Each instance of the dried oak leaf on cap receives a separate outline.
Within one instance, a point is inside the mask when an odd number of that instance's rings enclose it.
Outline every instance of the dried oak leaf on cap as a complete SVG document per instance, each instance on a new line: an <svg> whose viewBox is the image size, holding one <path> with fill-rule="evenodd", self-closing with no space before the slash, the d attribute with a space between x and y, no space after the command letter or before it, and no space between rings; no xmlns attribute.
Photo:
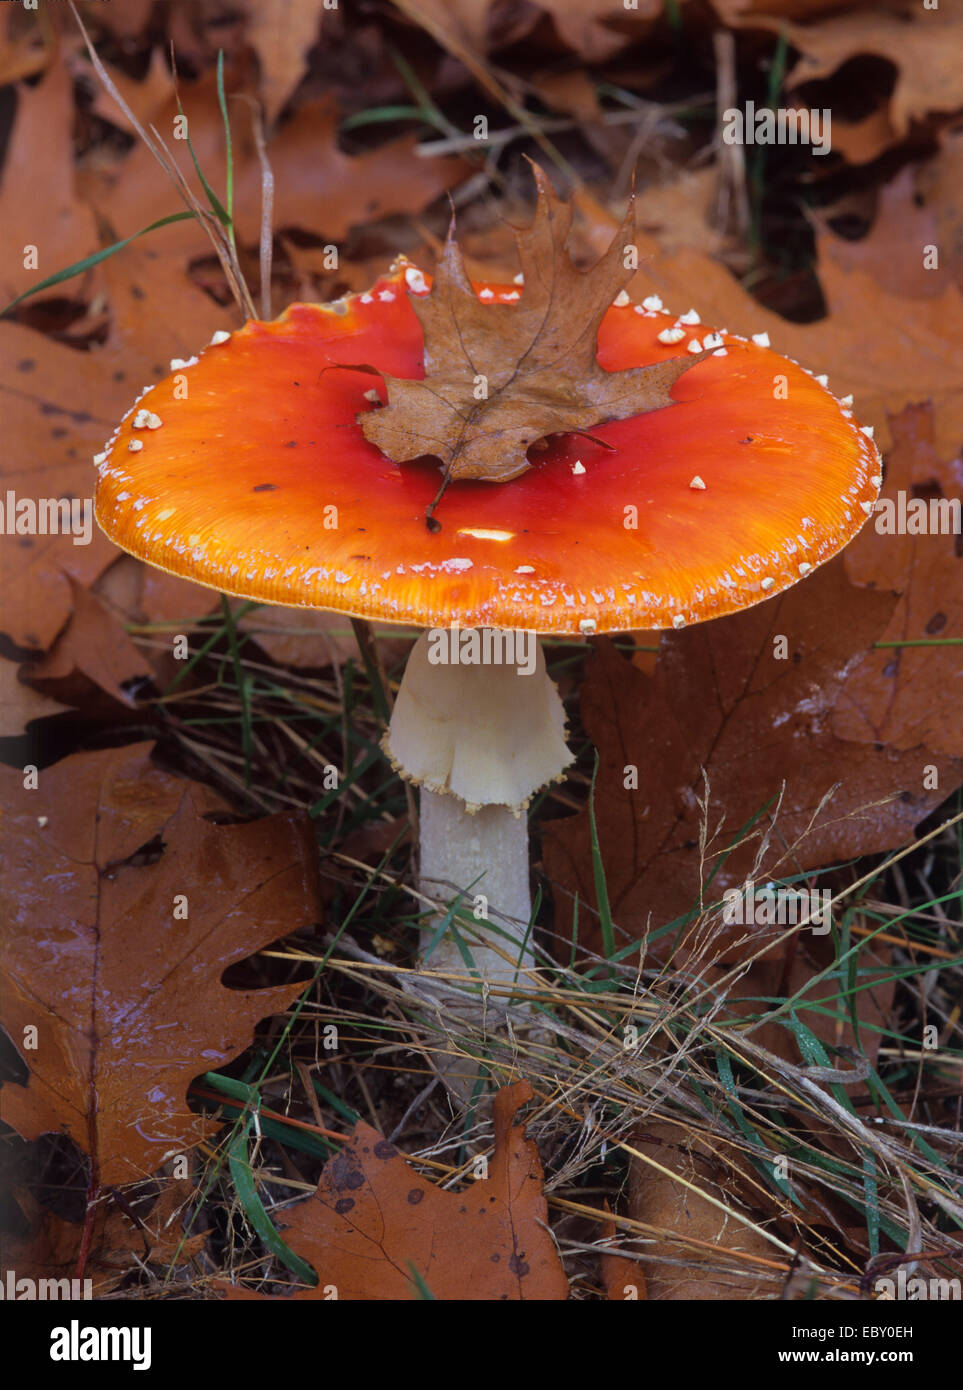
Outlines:
<svg viewBox="0 0 963 1390"><path fill-rule="evenodd" d="M496 298L490 289L479 295L469 280L452 225L430 295L409 298L424 333L424 380L382 374L388 394L387 405L360 418L365 438L397 463L433 454L443 461L446 478L505 482L530 469L527 449L549 434L586 433L599 423L629 418L674 404L669 391L678 378L706 354L682 356L639 367L610 371L598 364L598 327L613 301L635 273L624 265L624 247L632 238L633 208L601 259L588 273L580 270L563 249L575 209L557 198L544 172L533 166L539 193L534 223L516 236L525 289L516 303L485 303ZM415 271L408 281L417 289L423 278Z"/></svg>

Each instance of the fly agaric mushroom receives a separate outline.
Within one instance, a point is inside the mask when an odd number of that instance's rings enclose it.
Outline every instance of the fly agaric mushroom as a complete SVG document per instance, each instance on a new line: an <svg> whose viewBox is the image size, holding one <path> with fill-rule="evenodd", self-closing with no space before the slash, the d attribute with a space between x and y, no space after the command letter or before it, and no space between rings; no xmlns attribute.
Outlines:
<svg viewBox="0 0 963 1390"><path fill-rule="evenodd" d="M538 633L579 637L635 629L671 629L734 612L783 592L845 546L871 513L881 484L879 456L871 437L821 378L772 351L764 334L750 340L702 325L693 309L674 317L655 296L631 303L617 234L602 280L576 270L560 250L571 214L539 176L539 209L531 231L518 236L525 284L470 286L451 237L433 291L420 271L402 259L370 291L325 305L294 304L279 319L216 335L208 347L141 395L98 459L96 518L109 537L150 564L227 593L267 603L311 607L425 629L412 652L383 744L398 772L421 786L421 885L432 897L451 897L453 888L483 894L489 906L471 957L488 987L505 994L533 963L526 804L570 763L561 702L540 656L506 649L506 638ZM465 974L460 945L448 938L428 964ZM478 411L469 398L473 369L495 392ZM589 368L566 388L574 343ZM431 514L439 498L438 456L445 462L441 526ZM583 319L566 329L566 312L581 306ZM526 359L536 375L519 383Z"/></svg>

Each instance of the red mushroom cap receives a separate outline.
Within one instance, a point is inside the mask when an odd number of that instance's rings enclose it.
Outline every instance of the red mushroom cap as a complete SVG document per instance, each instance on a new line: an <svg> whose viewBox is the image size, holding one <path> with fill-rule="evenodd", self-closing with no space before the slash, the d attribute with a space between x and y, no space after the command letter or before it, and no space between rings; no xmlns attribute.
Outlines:
<svg viewBox="0 0 963 1390"><path fill-rule="evenodd" d="M787 588L847 544L871 514L881 484L879 456L870 436L818 378L761 342L713 332L689 312L676 319L650 301L635 306L622 294L601 322L598 361L612 371L707 349L713 352L675 382L672 407L592 428L611 448L577 435L552 437L525 474L507 483L451 482L438 513L443 529L429 532L423 518L441 480L437 460L396 465L365 439L356 417L385 399L376 374L339 367L366 364L396 376L422 377L422 332L407 295L428 291L420 272L403 261L369 291L329 305L293 304L276 322L252 322L215 342L142 395L97 460L96 518L111 539L147 562L227 593L275 604L324 608L386 622L523 628L563 634L681 626L747 607ZM524 291L515 286L477 286L482 301L513 304Z"/></svg>

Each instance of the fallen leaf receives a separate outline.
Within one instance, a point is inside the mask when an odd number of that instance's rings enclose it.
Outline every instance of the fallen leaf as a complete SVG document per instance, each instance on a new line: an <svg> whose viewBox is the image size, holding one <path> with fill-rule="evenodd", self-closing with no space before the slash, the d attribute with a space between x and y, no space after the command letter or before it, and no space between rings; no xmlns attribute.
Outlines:
<svg viewBox="0 0 963 1390"><path fill-rule="evenodd" d="M416 213L472 172L470 164L459 158L420 158L413 135L392 140L360 155L345 155L338 143L339 114L332 97L306 101L268 137L267 152L274 178L274 229L298 228L324 237L330 243L342 242L352 227L394 213ZM183 204L146 147L141 142L110 168L90 171L81 183L87 197L120 237L130 235L169 214L182 210ZM239 239L256 246L260 234L262 171L254 140L250 104L240 99L245 86L227 83L234 167L234 217ZM226 181L224 130L213 73L192 84L182 84L180 94L193 149L211 187L223 200ZM152 232L148 245L179 258L179 264L210 251L210 243L197 221L184 221ZM208 202L197 180L185 141L173 138L178 109L172 98L158 113L155 122L179 168L204 205Z"/></svg>
<svg viewBox="0 0 963 1390"><path fill-rule="evenodd" d="M3 1024L31 1070L27 1085L6 1084L0 1094L4 1120L28 1140L50 1131L65 1131L91 1159L95 1187L131 1182L150 1174L172 1154L198 1143L216 1125L187 1108L186 1090L197 1073L222 1065L248 1045L256 1021L286 1008L305 986L296 984L246 991L228 989L219 982L226 967L318 916L316 848L308 817L281 815L248 824L216 827L201 817L213 803L205 788L170 777L149 763L149 744L114 751L76 754L40 772L38 789L25 788L23 772L0 767L0 784L7 817L3 956ZM130 860L157 836L163 844L159 858Z"/></svg>
<svg viewBox="0 0 963 1390"><path fill-rule="evenodd" d="M425 29L444 47L458 55L458 50L466 47L480 55L486 54L489 48L488 34L489 16L493 6L493 0L456 0L455 4L447 0L397 0L397 8L416 25ZM534 22L533 18L526 16L527 26ZM517 39L521 35L514 31L512 37Z"/></svg>
<svg viewBox="0 0 963 1390"><path fill-rule="evenodd" d="M305 71L309 52L318 40L325 9L330 10L330 0L275 0L272 5L254 4L247 10L245 30L247 37L257 53L260 65L260 88L267 124L272 124Z"/></svg>
<svg viewBox="0 0 963 1390"><path fill-rule="evenodd" d="M648 366L607 372L598 362L598 326L633 271L624 265L624 245L629 236L631 212L603 258L588 274L579 270L563 250L573 215L573 205L559 201L544 173L535 168L539 199L533 224L516 238L525 287L517 304L484 304L470 282L452 228L429 295L410 294L410 303L424 330L424 379L407 379L384 373L388 405L359 417L365 437L396 463L432 454L443 461L446 479L510 480L531 468L526 449L537 440L554 433L584 433L602 422L624 419L672 405L670 386L705 354L683 356Z"/></svg>
<svg viewBox="0 0 963 1390"><path fill-rule="evenodd" d="M93 591L118 617L129 623L148 623L183 622L189 631L192 620L206 616L220 605L219 595L208 587L195 584L122 553L95 584ZM155 641L168 644L172 641L172 634L160 631L153 636Z"/></svg>
<svg viewBox="0 0 963 1390"><path fill-rule="evenodd" d="M224 52L229 59L236 60L239 55L247 68L248 51L244 42L244 22L246 11L253 7L249 1L225 9L219 0L199 0L186 6L176 4L153 7L153 20L164 25L166 46L172 45L179 60L190 65L194 71L208 72L216 65L219 53ZM145 21L137 32L144 33Z"/></svg>
<svg viewBox="0 0 963 1390"><path fill-rule="evenodd" d="M98 349L91 348L91 355L111 368L112 380L120 376L128 384L125 409L146 386L169 374L171 357L187 358L217 330L232 326L237 310L222 308L192 282L185 267L172 254L166 254L151 236L130 246L105 262L103 271L110 313L110 327L106 343Z"/></svg>
<svg viewBox="0 0 963 1390"><path fill-rule="evenodd" d="M239 630L250 634L274 661L297 668L316 668L360 658L358 646L348 617L323 610L297 609L264 606L238 621Z"/></svg>
<svg viewBox="0 0 963 1390"><path fill-rule="evenodd" d="M69 72L64 60L54 61L40 82L32 88L22 84L17 90L17 107L0 181L0 223L3 227L5 251L0 279L0 307L48 276L97 249L98 242L91 210L82 204L75 189L72 139L73 95ZM63 291L55 286L46 295L63 295Z"/></svg>
<svg viewBox="0 0 963 1390"><path fill-rule="evenodd" d="M779 1261L780 1253L758 1230L752 1229L752 1215L732 1188L737 1160L730 1145L722 1163L711 1142L668 1122L646 1124L644 1131L634 1134L631 1144L654 1163L633 1159L630 1213L634 1219L661 1230L661 1235L646 1243L646 1282L650 1301L770 1300L778 1294L779 1272L765 1269L765 1264Z"/></svg>
<svg viewBox="0 0 963 1390"><path fill-rule="evenodd" d="M75 351L17 323L0 322L0 400L8 446L0 460L0 489L6 533L0 539L4 551L2 628L21 649L47 649L69 616L72 599L70 579L89 587L116 552L92 521L95 472L90 462L130 402L131 388L112 381L108 364L93 354ZM17 535L8 513L11 494L16 502L65 501L86 509L90 544L84 544L84 529ZM84 521L84 512L77 510L78 523Z"/></svg>
<svg viewBox="0 0 963 1390"><path fill-rule="evenodd" d="M647 34L665 15L664 0L639 0L630 10L622 0L539 0L539 7L548 13L563 43L586 63L604 62ZM687 0L678 0L680 10Z"/></svg>
<svg viewBox="0 0 963 1390"><path fill-rule="evenodd" d="M459 157L419 157L415 137L404 136L357 155L347 155L339 147L337 106L330 97L304 102L267 144L275 182L274 227L296 227L320 234L334 243L344 239L353 226L369 223L392 214L419 214L438 196L460 184L472 171L472 166ZM260 167L251 164L237 189L237 214L240 233L253 242L258 238L260 213Z"/></svg>
<svg viewBox="0 0 963 1390"><path fill-rule="evenodd" d="M734 27L742 25L750 27L759 16L805 20L816 19L828 12L839 9L839 0L711 0L713 8L724 24ZM861 4L868 7L876 4L878 0L848 0L848 7L855 9Z"/></svg>
<svg viewBox="0 0 963 1390"><path fill-rule="evenodd" d="M640 36L640 25L644 24L643 36L664 14L663 0L638 0L635 8L628 10L623 0L537 0L536 4L508 7L497 6L492 0L396 0L397 6L414 22L431 34L441 46L464 62L466 54L477 55L477 61L494 49L516 43L530 33L543 16L549 16L563 44L587 63L601 62L619 52Z"/></svg>
<svg viewBox="0 0 963 1390"><path fill-rule="evenodd" d="M7 86L44 71L51 58L53 34L51 27L37 10L32 12L19 5L12 5L0 12L0 86Z"/></svg>
<svg viewBox="0 0 963 1390"><path fill-rule="evenodd" d="M842 156L848 164L863 165L871 163L898 141L898 136L893 126L888 102L884 102L864 117L850 121L834 116L832 128L832 150Z"/></svg>
<svg viewBox="0 0 963 1390"><path fill-rule="evenodd" d="M412 839L411 825L407 816L398 816L385 820L369 821L363 826L345 836L340 846L340 853L344 856L365 862L378 864L389 851L411 843Z"/></svg>
<svg viewBox="0 0 963 1390"><path fill-rule="evenodd" d="M675 313L695 305L703 320L748 335L768 331L773 349L800 362L811 371L828 374L836 396L853 392L859 417L875 427L877 444L885 451L890 442L888 416L919 399L932 399L937 419L936 448L945 457L951 457L963 436L963 339L955 327L963 320L963 296L956 285L927 300L909 300L890 292L864 271L846 271L831 260L820 259L816 268L827 306L826 318L812 323L793 323L764 308L748 294L726 268L706 256L687 250L663 257L656 241L639 234L634 239L639 247L640 270L628 290L634 299L656 292Z"/></svg>
<svg viewBox="0 0 963 1390"><path fill-rule="evenodd" d="M150 677L153 670L128 637L122 624L96 596L72 581L73 600L71 621L45 657L28 668L26 673L32 682L80 707L86 706L84 678L123 704L133 706L134 702L124 685L138 677Z"/></svg>
<svg viewBox="0 0 963 1390"><path fill-rule="evenodd" d="M896 82L889 102L891 120L898 137L905 136L912 122L920 120L931 112L951 112L963 107L963 65L958 61L963 39L963 13L948 6L937 9L913 8L912 14L855 12L829 16L817 24L804 25L771 20L766 26L783 33L788 44L802 55L786 77L786 86L790 91L805 83L829 76L857 56L867 54L884 58L896 68Z"/></svg>
<svg viewBox="0 0 963 1390"><path fill-rule="evenodd" d="M124 5L112 5L98 6L87 18L94 18L98 27L105 30L121 42L133 40L145 32L153 7L153 0L124 0Z"/></svg>
<svg viewBox="0 0 963 1390"><path fill-rule="evenodd" d="M130 1273L153 1265L160 1275L163 1267L183 1264L199 1255L209 1235L194 1222L188 1231L185 1226L188 1205L197 1199L196 1191L189 1181L157 1178L123 1194L123 1206L111 1195L106 1195L96 1205L84 1266L84 1278L90 1278L94 1298L113 1291ZM35 1204L30 1208L31 1226L25 1236L4 1236L2 1269L15 1271L17 1277L60 1280L75 1277L85 1233L85 1223L73 1223Z"/></svg>
<svg viewBox="0 0 963 1390"><path fill-rule="evenodd" d="M324 610L302 609L264 605L239 621L238 630L249 633L275 662L297 668L318 668L353 660L358 664L361 659L358 644L348 616ZM397 626L373 625L381 658L387 667L400 663L411 649L411 639L400 635Z"/></svg>
<svg viewBox="0 0 963 1390"><path fill-rule="evenodd" d="M93 459L143 386L167 373L172 355L188 357L195 346L224 324L227 315L189 281L185 272L151 244L127 247L101 267L112 313L108 342L85 351L69 348L18 323L0 322L0 396L9 448L0 462L0 493L7 530L0 543L18 556L5 561L3 629L21 649L48 649L70 615L72 599L70 580L88 589L118 554L93 521ZM15 534L7 511L11 492L16 501L76 502L78 524L47 534Z"/></svg>
<svg viewBox="0 0 963 1390"><path fill-rule="evenodd" d="M643 1265L627 1257L614 1253L618 1248L617 1229L610 1217L602 1223L601 1248L599 1259L600 1272L608 1301L635 1301L647 1299L648 1295ZM610 1209L606 1200L605 1208L608 1213Z"/></svg>
<svg viewBox="0 0 963 1390"><path fill-rule="evenodd" d="M641 939L647 924L664 925L699 904L705 874L717 866L714 860L761 811L763 829L774 816L775 832L756 877L796 873L860 854L880 852L904 844L918 824L963 776L963 765L924 747L900 751L874 744L843 741L832 733L833 713L839 694L893 614L895 595L853 588L837 558L779 597L745 611L663 636L654 677L651 681L600 639L582 688L582 721L599 754L595 811L613 918L626 940ZM595 904L589 817L587 810L543 826L543 861L560 903L568 904L576 890L582 903ZM708 894L711 902L750 873L759 839L750 836L719 867ZM715 834L703 865L698 842L704 817ZM924 769L936 766L942 791L927 788ZM568 907L560 912L555 931L569 939ZM706 769L711 797L706 818L700 805ZM625 768L638 768L638 790L632 790ZM593 949L601 945L593 927L585 935ZM786 638L786 660L777 656L778 637ZM721 952L729 938L723 932L713 948Z"/></svg>
<svg viewBox="0 0 963 1390"><path fill-rule="evenodd" d="M536 1148L515 1116L534 1093L526 1081L499 1090L494 1100L494 1153L488 1164L488 1175L457 1192L443 1190L415 1172L398 1150L368 1125L359 1121L343 1151L327 1163L314 1196L285 1213L284 1241L317 1269L318 1287L292 1295L293 1301L320 1300L334 1284L339 1301L411 1300L423 1296L416 1283L419 1277L436 1300L488 1300L531 1301L568 1299L568 1282L547 1226L547 1205L542 1189L543 1175ZM259 1298L256 1294L229 1287L229 1298Z"/></svg>
<svg viewBox="0 0 963 1390"><path fill-rule="evenodd" d="M540 100L553 110L575 117L583 131L586 125L600 121L603 114L595 81L586 69L579 68L562 71L554 70L533 74L531 83Z"/></svg>
<svg viewBox="0 0 963 1390"><path fill-rule="evenodd" d="M876 213L871 230L863 237L852 241L825 231L819 237L819 260L830 259L845 269L867 272L891 294L914 298L930 298L941 294L953 284L963 289L963 136L946 142L940 155L925 164L907 166L879 191Z"/></svg>
<svg viewBox="0 0 963 1390"><path fill-rule="evenodd" d="M944 132L938 154L921 165L918 171L916 196L934 215L941 262L950 267L950 273L958 284L963 283L963 131Z"/></svg>
<svg viewBox="0 0 963 1390"><path fill-rule="evenodd" d="M908 407L890 422L895 443L887 458L886 478L874 524L866 527L845 554L846 569L852 581L880 591L893 590L901 597L879 642L963 638L963 538L952 527L954 504L958 518L963 487L963 458L944 463L936 449L933 409L928 403ZM833 717L833 731L838 737L905 751L924 745L940 755L963 758L963 699L960 688L963 671L959 645L873 649L844 686ZM923 516L924 534L892 534L883 528L898 523L901 503ZM880 510L880 503L892 509L888 514Z"/></svg>
<svg viewBox="0 0 963 1390"><path fill-rule="evenodd" d="M147 146L138 138L128 152L103 151L100 159L81 170L78 181L81 192L118 240L136 234L163 217L186 210L184 203ZM181 81L153 113L152 124L165 143L170 156L205 208L209 203L195 172L186 136L209 183L223 202L226 189L226 164L223 121L218 100L216 74L209 72L193 84ZM211 253L211 241L196 218L155 230L144 240L151 249L172 256L183 270L189 258ZM240 178L256 155L253 140L251 110L246 100L233 100L229 104L236 178ZM107 119L122 126L126 121L109 94L103 93L99 101ZM246 85L228 69L224 77L227 92L246 92ZM260 214L260 196L251 214L256 221Z"/></svg>
<svg viewBox="0 0 963 1390"><path fill-rule="evenodd" d="M347 292L360 293L368 290L383 272L386 258L384 253L359 259L348 259L332 253L331 246L299 246L292 236L283 233L278 237L298 283L293 287L291 302L329 302Z"/></svg>
<svg viewBox="0 0 963 1390"><path fill-rule="evenodd" d="M14 737L24 733L28 724L33 720L65 711L68 707L35 690L19 678L17 663L0 659L0 738Z"/></svg>
<svg viewBox="0 0 963 1390"><path fill-rule="evenodd" d="M123 98L141 125L146 127L155 122L158 113L171 98L174 88L173 75L161 47L152 49L148 69L142 78L135 79L106 61L104 67ZM132 136L136 136L136 127L99 82L95 82L92 110L100 117ZM74 73L89 76L90 68L85 55L78 55Z"/></svg>
<svg viewBox="0 0 963 1390"><path fill-rule="evenodd" d="M91 595L107 613L113 626L122 625L124 645L134 648L140 660L147 664L157 688L163 691L183 670L183 661L174 654L179 638L191 638L198 643L204 641L199 621L221 606L220 596L215 590L194 584L126 555L120 555L93 586ZM74 646L73 620L56 646L63 641ZM139 689L134 692L138 696L147 692Z"/></svg>
<svg viewBox="0 0 963 1390"><path fill-rule="evenodd" d="M636 196L634 225L646 234L657 237L665 255L686 248L714 257L732 243L714 222L714 206L718 198L719 172L712 166L697 170L684 170L668 181L644 188Z"/></svg>

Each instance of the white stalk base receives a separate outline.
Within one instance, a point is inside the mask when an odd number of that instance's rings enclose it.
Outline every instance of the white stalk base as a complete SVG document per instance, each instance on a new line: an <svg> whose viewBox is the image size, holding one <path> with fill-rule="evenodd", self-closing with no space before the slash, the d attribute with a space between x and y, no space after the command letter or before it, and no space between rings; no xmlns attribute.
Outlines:
<svg viewBox="0 0 963 1390"><path fill-rule="evenodd" d="M423 988L435 997L452 1040L451 1057L439 1056L435 1065L453 1094L466 1102L478 1077L478 1065L458 1055L456 1033L472 1034L476 1041L504 1029L511 993L531 990L534 955L526 941L531 915L526 807L536 790L561 776L573 758L566 745L564 709L533 634L505 633L495 629L456 630L432 629L421 634L411 653L383 745L397 771L421 788L420 887L426 896L446 904L462 892L459 909L472 919L471 927L455 925L472 960L468 963L449 929L423 959ZM422 932L422 951L428 952L441 918Z"/></svg>
<svg viewBox="0 0 963 1390"><path fill-rule="evenodd" d="M446 902L463 890L459 911L474 918L472 927L457 927L476 971L491 991L490 1004L504 1008L516 984L524 990L527 970L536 965L528 931L531 913L527 819L501 806L487 806L470 815L458 798L422 789L420 811L421 847L420 889L426 895ZM426 970L472 979L472 972L450 931L445 933L423 964ZM422 932L422 947L426 950L435 933L431 928Z"/></svg>

